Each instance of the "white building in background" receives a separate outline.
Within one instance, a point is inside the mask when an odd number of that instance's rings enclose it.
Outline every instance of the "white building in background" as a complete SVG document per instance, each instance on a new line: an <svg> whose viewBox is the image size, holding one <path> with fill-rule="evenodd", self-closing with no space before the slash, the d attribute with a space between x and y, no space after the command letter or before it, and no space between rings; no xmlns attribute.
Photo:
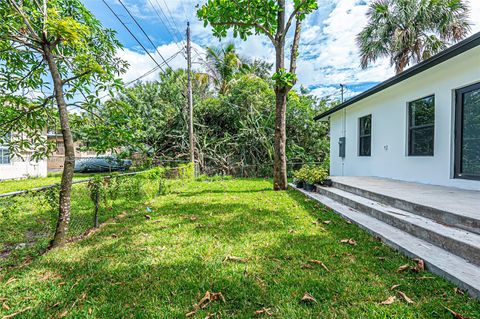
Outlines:
<svg viewBox="0 0 480 319"><path fill-rule="evenodd" d="M7 146L0 145L0 180L17 179L29 177L47 177L47 160L31 160L29 154L27 153L23 155L23 159L19 157L15 157L11 158L9 151Z"/></svg>
<svg viewBox="0 0 480 319"><path fill-rule="evenodd" d="M437 55L411 68L357 96L317 116L317 120L330 120L330 137L331 141L330 158L332 176L374 176L423 183L457 187L467 189L480 190L480 32Z"/></svg>

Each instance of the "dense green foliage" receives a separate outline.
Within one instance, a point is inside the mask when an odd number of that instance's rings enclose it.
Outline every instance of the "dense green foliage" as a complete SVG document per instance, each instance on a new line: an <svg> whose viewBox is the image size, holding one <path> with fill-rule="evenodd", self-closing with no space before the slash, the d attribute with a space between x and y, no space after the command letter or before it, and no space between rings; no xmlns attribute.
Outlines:
<svg viewBox="0 0 480 319"><path fill-rule="evenodd" d="M125 217L103 227L101 231L84 240L53 251L20 268L0 271L0 299L5 306L0 308L0 317L25 310L18 318L184 318L207 292L222 292L226 302L214 301L191 318L236 318L281 318L296 319L319 318L332 319L337 318L426 318L453 319L446 306L468 318L480 318L480 303L454 291L453 285L428 272L397 272L398 267L405 264L414 265L412 261L389 248L361 229L295 191L275 192L271 190L271 181L250 179L178 184L171 193L134 208L125 207ZM306 291L318 301L306 304L299 302ZM399 297L398 290L403 292L415 302L410 305ZM389 296L398 296L392 305L381 305ZM353 238L358 245L342 244L340 239ZM253 313L267 307L272 315ZM237 262L226 257L246 258L246 262ZM309 260L322 260L327 269Z"/></svg>
<svg viewBox="0 0 480 319"><path fill-rule="evenodd" d="M196 157L201 168L214 167L226 173L231 172L238 165L251 165L270 164L273 160L273 145L275 98L272 88L272 82L253 75L240 72L228 82L228 89L222 94L217 94L200 80L194 81L194 120L196 151ZM125 131L121 138L130 135L128 153L139 152L151 157L163 160L188 160L188 146L186 102L184 94L187 73L181 70L161 74L158 82L139 84L127 90L117 99L107 103L98 115L105 120L100 122L87 114L76 121L79 129L78 138L88 142L89 147L104 152L112 143L104 140L115 138L115 131ZM290 162L323 161L328 154L327 125L321 122L316 122L312 119L326 103L311 96L290 91L287 106L287 134L289 138L287 142L287 156ZM118 138L117 146L126 146L125 139Z"/></svg>
<svg viewBox="0 0 480 319"><path fill-rule="evenodd" d="M369 23L357 37L357 42L361 51L361 65L365 68L371 63L382 57L389 57L392 65L394 65L397 73L401 72L410 64L420 62L444 50L450 45L466 37L471 28L468 21L469 11L467 2L462 0L376 0L371 3L368 13Z"/></svg>

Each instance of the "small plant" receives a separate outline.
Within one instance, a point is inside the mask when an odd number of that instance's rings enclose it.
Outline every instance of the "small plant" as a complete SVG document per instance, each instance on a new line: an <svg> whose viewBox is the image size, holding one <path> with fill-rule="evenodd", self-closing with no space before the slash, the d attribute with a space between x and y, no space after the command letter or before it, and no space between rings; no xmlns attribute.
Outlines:
<svg viewBox="0 0 480 319"><path fill-rule="evenodd" d="M310 166L307 168L305 180L308 184L312 184L324 182L328 177L329 175L326 169L322 167L316 166Z"/></svg>
<svg viewBox="0 0 480 319"><path fill-rule="evenodd" d="M322 183L327 180L329 175L327 170L324 168L319 166L305 165L298 170L293 174L297 187L304 188L305 186L306 190L312 191L314 188L314 184L318 183Z"/></svg>
<svg viewBox="0 0 480 319"><path fill-rule="evenodd" d="M306 166L302 166L299 170L295 171L294 170L293 176L296 181L301 182L305 182L307 177L307 173L308 167Z"/></svg>

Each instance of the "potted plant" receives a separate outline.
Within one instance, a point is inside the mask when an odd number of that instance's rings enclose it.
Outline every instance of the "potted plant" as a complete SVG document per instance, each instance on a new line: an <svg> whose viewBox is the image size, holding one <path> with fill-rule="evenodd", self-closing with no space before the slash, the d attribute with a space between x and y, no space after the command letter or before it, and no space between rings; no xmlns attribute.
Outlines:
<svg viewBox="0 0 480 319"><path fill-rule="evenodd" d="M294 184L295 184L297 188L303 188L305 187L305 183L306 169L307 168L303 167L293 173L294 180Z"/></svg>
<svg viewBox="0 0 480 319"><path fill-rule="evenodd" d="M315 189L315 184L318 183L322 185L326 181L327 181L329 175L327 171L327 170L322 167L316 166L308 166L305 175L305 180L306 184L305 189L308 191L314 191Z"/></svg>

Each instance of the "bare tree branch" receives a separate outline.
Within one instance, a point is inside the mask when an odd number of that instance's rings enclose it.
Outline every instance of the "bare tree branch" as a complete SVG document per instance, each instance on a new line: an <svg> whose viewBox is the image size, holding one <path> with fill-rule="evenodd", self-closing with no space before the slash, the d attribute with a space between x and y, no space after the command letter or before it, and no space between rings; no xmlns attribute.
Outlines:
<svg viewBox="0 0 480 319"><path fill-rule="evenodd" d="M309 1L307 0L303 0L298 6L298 7L294 9L294 10L290 16L286 25L283 37L287 37L286 36L293 22L293 20L296 16L298 20L298 14L301 10L303 6L304 5Z"/></svg>

